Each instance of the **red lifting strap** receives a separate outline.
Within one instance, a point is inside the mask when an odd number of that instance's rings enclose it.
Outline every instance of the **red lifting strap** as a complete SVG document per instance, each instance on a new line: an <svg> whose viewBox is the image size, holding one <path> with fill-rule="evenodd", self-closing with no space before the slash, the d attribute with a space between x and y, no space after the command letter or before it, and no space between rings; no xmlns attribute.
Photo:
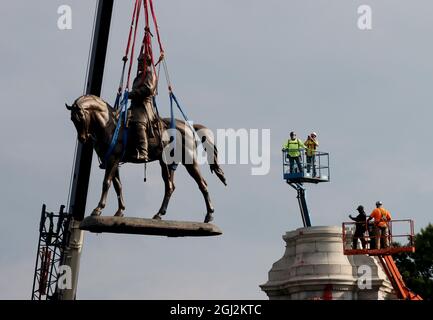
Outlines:
<svg viewBox="0 0 433 320"><path fill-rule="evenodd" d="M149 0L150 7L154 23L157 36L157 38L159 45L161 54L165 53L164 52L164 51L161 40L160 36L159 29L155 13L153 5L153 0Z"/></svg>
<svg viewBox="0 0 433 320"><path fill-rule="evenodd" d="M132 47L130 55L130 63L128 73L126 89L129 89L130 79L132 69L134 54L136 39L138 27L139 18L141 7L141 0L137 0L138 4L137 11L136 9L135 25L134 36L132 44Z"/></svg>
<svg viewBox="0 0 433 320"><path fill-rule="evenodd" d="M145 22L145 32L142 45L142 52L144 51L145 56L150 55L152 60L152 65L153 63L153 55L151 43L151 36L149 18L148 5L148 1L144 0Z"/></svg>
<svg viewBox="0 0 433 320"><path fill-rule="evenodd" d="M140 1L141 0L136 0L132 17L131 24L129 32L128 40L124 58L125 60L128 58L131 41L132 34L134 27L134 22L136 17L138 5Z"/></svg>
<svg viewBox="0 0 433 320"><path fill-rule="evenodd" d="M162 44L155 12L153 4L153 0L136 0L134 7L129 31L127 44L124 58L123 56L124 65L122 75L122 79L124 75L126 64L129 59L129 65L125 90L128 90L130 86L131 77L134 55L139 21L141 8L142 4L144 8L145 24L145 32L140 52L140 54L149 55L152 60L152 65L155 66L153 58L152 45L150 26L150 18L149 9L152 16L153 23L155 28L160 51L160 56L158 63L164 58L164 50ZM121 80L119 88L119 92L121 92L123 84L123 80Z"/></svg>
<svg viewBox="0 0 433 320"><path fill-rule="evenodd" d="M160 52L160 56L158 61L156 65L163 59L164 55L164 50L162 44L155 12L152 0L144 0L145 28L145 33L142 44L141 52L148 54L152 57L152 64L155 65L153 58L153 53L151 39L152 34L150 30L149 11L149 7L151 13L154 26L156 31Z"/></svg>

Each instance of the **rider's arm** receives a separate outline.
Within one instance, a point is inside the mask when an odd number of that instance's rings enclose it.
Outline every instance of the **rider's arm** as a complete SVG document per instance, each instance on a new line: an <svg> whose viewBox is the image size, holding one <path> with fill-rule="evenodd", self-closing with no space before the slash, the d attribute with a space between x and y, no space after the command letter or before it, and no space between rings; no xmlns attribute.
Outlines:
<svg viewBox="0 0 433 320"><path fill-rule="evenodd" d="M135 99L147 97L151 95L151 92L148 87L144 86L141 87L132 89L129 93L129 99Z"/></svg>
<svg viewBox="0 0 433 320"><path fill-rule="evenodd" d="M143 99L147 97L152 96L155 94L156 88L156 76L152 68L148 67L145 75L142 74L138 76L136 80L135 79L134 84L132 89L129 93L129 98L132 99ZM138 78L139 77L143 77L143 76L146 78L142 79Z"/></svg>
<svg viewBox="0 0 433 320"><path fill-rule="evenodd" d="M133 86L132 90L129 93L129 99L141 99L149 96L152 95L152 89L147 83L147 81L146 81L141 84L136 86Z"/></svg>

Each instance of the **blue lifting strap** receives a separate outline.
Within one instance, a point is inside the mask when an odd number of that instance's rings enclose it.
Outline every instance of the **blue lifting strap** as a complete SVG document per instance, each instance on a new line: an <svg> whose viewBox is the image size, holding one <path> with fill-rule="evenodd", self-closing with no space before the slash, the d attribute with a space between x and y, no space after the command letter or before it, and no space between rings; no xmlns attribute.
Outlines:
<svg viewBox="0 0 433 320"><path fill-rule="evenodd" d="M114 105L114 109L117 111L119 107L120 99L122 95L122 90L124 83L125 72L126 68L127 59L126 55L123 59L123 66L120 79L118 92L116 96L115 104Z"/></svg>
<svg viewBox="0 0 433 320"><path fill-rule="evenodd" d="M173 151L175 155L176 153L176 139L175 128L176 130L174 113L173 102L173 97L171 92L170 94L170 116L171 114L170 123L170 138L174 139L172 141L172 142L174 145ZM175 171L177 170L178 164L174 162L169 165L170 170Z"/></svg>
<svg viewBox="0 0 433 320"><path fill-rule="evenodd" d="M126 126L127 120L127 114L128 100L129 94L128 90L125 90L122 101L120 103L120 108L121 108L118 121L109 147L107 151L103 160L102 166L104 169L109 158L112 154L118 142L119 135L120 129L123 122L123 148L122 159L125 153L127 137L127 130Z"/></svg>
<svg viewBox="0 0 433 320"><path fill-rule="evenodd" d="M175 130L176 129L175 122L174 112L173 103L173 95L174 94L170 93L170 112L171 116L170 123L170 128L171 130ZM174 139L174 144L176 144L176 138L177 137L173 136L174 131L171 131L170 134Z"/></svg>
<svg viewBox="0 0 433 320"><path fill-rule="evenodd" d="M175 121L173 106L173 102L174 102L181 113L186 123L190 128L193 132L194 138L196 141L198 135L197 134L195 130L191 124L186 114L183 110L178 100L172 91L170 91L170 104L171 120L170 125L171 133L171 137L173 137L174 148L174 152L176 148L176 137L174 134L176 128ZM171 170L175 171L177 168L178 164L174 163L169 166Z"/></svg>
<svg viewBox="0 0 433 320"><path fill-rule="evenodd" d="M118 92L116 96L115 104L114 105L114 109L117 111L119 107L120 98L121 96L121 92Z"/></svg>
<svg viewBox="0 0 433 320"><path fill-rule="evenodd" d="M170 129L173 129L175 123L174 120L174 116L172 104L172 100L171 103L171 114ZM153 96L153 104L156 112L159 118L160 118L159 110L157 105L156 98L157 97ZM168 164L168 168L173 171L177 171L176 170L179 164L173 163L169 165ZM176 140L174 140L174 143L176 143ZM163 138L161 137L160 137L161 139Z"/></svg>
<svg viewBox="0 0 433 320"><path fill-rule="evenodd" d="M181 106L173 92L170 92L170 100L175 102L183 117L185 121L192 131L195 139L196 139L198 135L197 134L194 128L191 124L187 116L183 110ZM172 119L171 119L173 123L172 124L172 128L175 128L174 123L173 108L172 111Z"/></svg>
<svg viewBox="0 0 433 320"><path fill-rule="evenodd" d="M159 118L159 111L157 105L156 98L154 95L152 98L153 101L153 105L155 109L156 113L158 116Z"/></svg>

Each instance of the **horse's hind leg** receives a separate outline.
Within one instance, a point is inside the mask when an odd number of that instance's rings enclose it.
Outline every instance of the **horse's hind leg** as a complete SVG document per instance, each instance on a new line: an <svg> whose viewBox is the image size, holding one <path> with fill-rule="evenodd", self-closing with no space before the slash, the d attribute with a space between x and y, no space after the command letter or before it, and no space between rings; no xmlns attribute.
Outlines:
<svg viewBox="0 0 433 320"><path fill-rule="evenodd" d="M113 161L109 161L109 162L105 171L105 174L103 184L101 197L98 206L93 210L92 215L93 216L97 216L101 215L102 211L105 207L106 205L106 201L109 189L110 189L113 178L115 175L115 173L118 168L118 162Z"/></svg>
<svg viewBox="0 0 433 320"><path fill-rule="evenodd" d="M185 164L185 167L191 176L196 182L199 188L202 193L205 200L207 210L207 214L205 218L204 222L207 223L213 220L213 216L214 208L211 202L208 190L206 181L205 180L202 176L199 169L198 165L196 161L195 160L193 164Z"/></svg>
<svg viewBox="0 0 433 320"><path fill-rule="evenodd" d="M125 209L125 205L122 192L122 186L120 178L119 169L120 168L117 168L113 180L113 185L115 189L117 195L118 201L118 209L115 215L115 216L119 217L123 217L123 212Z"/></svg>
<svg viewBox="0 0 433 320"><path fill-rule="evenodd" d="M158 212L153 218L154 219L161 220L162 218L166 213L169 201L175 189L174 180L174 175L175 171L170 169L168 165L162 160L160 160L162 175L164 181L165 187L165 192L163 201L161 207Z"/></svg>

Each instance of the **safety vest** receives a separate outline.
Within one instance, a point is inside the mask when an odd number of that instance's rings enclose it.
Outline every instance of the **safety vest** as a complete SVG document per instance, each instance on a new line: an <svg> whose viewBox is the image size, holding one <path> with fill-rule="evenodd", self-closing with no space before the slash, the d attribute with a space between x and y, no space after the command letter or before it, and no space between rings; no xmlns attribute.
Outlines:
<svg viewBox="0 0 433 320"><path fill-rule="evenodd" d="M307 155L307 156L311 156L315 155L315 152L318 145L318 141L316 140L314 141L310 139L307 139L304 143L307 149L306 151Z"/></svg>
<svg viewBox="0 0 433 320"><path fill-rule="evenodd" d="M381 216L381 221L387 222L388 221L387 218L387 213L385 209L381 208L379 208L379 209Z"/></svg>
<svg viewBox="0 0 433 320"><path fill-rule="evenodd" d="M380 227L386 227L388 224L388 218L392 218L391 217L388 211L384 208L377 208L372 212L374 212L373 216L375 220L375 224Z"/></svg>
<svg viewBox="0 0 433 320"><path fill-rule="evenodd" d="M284 148L288 150L288 155L291 157L299 157L300 155L300 149L304 148L305 147L302 141L298 139L293 140L291 139L290 138Z"/></svg>

